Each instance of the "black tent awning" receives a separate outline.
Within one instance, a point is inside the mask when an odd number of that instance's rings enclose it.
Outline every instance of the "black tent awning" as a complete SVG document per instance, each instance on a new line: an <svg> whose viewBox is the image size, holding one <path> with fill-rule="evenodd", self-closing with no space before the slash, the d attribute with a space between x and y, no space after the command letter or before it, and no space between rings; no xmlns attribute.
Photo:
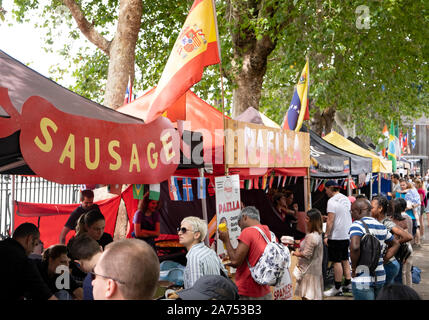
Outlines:
<svg viewBox="0 0 429 320"><path fill-rule="evenodd" d="M363 157L347 152L338 148L326 141L320 137L314 132L310 130L310 136L312 140L316 141L320 144L325 148L334 152L342 155L350 159L350 174L354 176L370 173L372 172L372 158Z"/></svg>
<svg viewBox="0 0 429 320"><path fill-rule="evenodd" d="M347 177L350 173L350 161L349 157L328 148L322 143L323 139L322 139L315 133L310 130L310 153L311 157L310 172L310 176L315 177Z"/></svg>

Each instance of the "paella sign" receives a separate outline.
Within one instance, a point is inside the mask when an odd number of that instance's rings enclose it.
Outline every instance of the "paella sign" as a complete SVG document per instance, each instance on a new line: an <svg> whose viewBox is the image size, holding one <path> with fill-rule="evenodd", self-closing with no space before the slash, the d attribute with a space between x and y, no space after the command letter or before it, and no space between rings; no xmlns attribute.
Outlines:
<svg viewBox="0 0 429 320"><path fill-rule="evenodd" d="M303 132L298 132L267 127L262 125L227 119L226 121L225 140L225 158L226 164L230 167L241 168L260 168L283 167L310 167L310 140L309 133Z"/></svg>
<svg viewBox="0 0 429 320"><path fill-rule="evenodd" d="M238 217L241 211L240 190L240 184L239 175L228 175L230 176L215 177L215 189L217 225L226 222L232 246L236 248L238 244L238 238L241 232L241 230L238 224ZM219 255L226 252L226 251L220 238L217 242L217 252Z"/></svg>

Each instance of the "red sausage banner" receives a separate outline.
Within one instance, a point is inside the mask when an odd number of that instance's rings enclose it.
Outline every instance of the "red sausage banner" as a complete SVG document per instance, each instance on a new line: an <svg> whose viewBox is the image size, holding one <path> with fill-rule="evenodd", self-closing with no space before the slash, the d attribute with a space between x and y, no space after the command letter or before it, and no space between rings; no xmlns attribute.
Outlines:
<svg viewBox="0 0 429 320"><path fill-rule="evenodd" d="M165 180L175 172L180 160L180 136L167 118L161 117L148 124L130 124L118 123L84 117L65 113L55 108L49 101L37 96L32 96L23 104L20 120L21 129L20 140L20 148L26 162L34 172L48 180L64 184L84 183L89 184L154 184Z"/></svg>

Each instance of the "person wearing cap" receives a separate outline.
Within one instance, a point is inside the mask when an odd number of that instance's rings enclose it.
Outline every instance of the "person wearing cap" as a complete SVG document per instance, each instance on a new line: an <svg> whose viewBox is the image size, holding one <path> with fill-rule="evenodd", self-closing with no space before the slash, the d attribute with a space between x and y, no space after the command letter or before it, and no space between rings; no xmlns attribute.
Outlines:
<svg viewBox="0 0 429 320"><path fill-rule="evenodd" d="M178 299L185 300L238 300L239 296L237 287L231 280L225 277L218 275L205 275L198 279L191 288L190 288L175 292Z"/></svg>
<svg viewBox="0 0 429 320"><path fill-rule="evenodd" d="M329 261L333 262L334 270L334 287L324 292L324 296L331 296L342 295L343 292L351 292L352 287L351 282L351 268L348 259L349 237L349 230L352 223L351 212L351 202L347 197L339 192L340 188L339 184L332 180L328 180L325 185L325 192L329 198L326 211L328 216L326 226L326 231L324 237L324 242L328 249L328 255ZM343 287L341 287L343 274L345 278L345 282Z"/></svg>

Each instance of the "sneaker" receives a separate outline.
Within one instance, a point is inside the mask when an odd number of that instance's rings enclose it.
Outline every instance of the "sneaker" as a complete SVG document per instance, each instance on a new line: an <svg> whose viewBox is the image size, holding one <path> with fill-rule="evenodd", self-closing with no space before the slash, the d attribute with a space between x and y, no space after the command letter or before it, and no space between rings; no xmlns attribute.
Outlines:
<svg viewBox="0 0 429 320"><path fill-rule="evenodd" d="M352 291L352 285L351 283L346 286L342 286L342 292L345 293L351 293Z"/></svg>
<svg viewBox="0 0 429 320"><path fill-rule="evenodd" d="M325 297L326 296L328 297L337 296L341 296L342 294L342 290L341 288L339 289L334 288L336 287L332 287L332 288L328 290L323 293Z"/></svg>

